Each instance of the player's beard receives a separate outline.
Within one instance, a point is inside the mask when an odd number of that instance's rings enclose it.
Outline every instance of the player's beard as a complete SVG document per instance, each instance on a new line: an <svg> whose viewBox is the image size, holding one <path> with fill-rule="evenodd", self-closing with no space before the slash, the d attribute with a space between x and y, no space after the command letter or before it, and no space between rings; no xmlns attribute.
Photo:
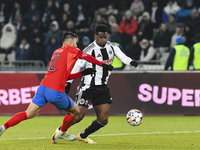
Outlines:
<svg viewBox="0 0 200 150"><path fill-rule="evenodd" d="M100 47L104 47L105 46L107 42L100 42L102 43L97 43Z"/></svg>

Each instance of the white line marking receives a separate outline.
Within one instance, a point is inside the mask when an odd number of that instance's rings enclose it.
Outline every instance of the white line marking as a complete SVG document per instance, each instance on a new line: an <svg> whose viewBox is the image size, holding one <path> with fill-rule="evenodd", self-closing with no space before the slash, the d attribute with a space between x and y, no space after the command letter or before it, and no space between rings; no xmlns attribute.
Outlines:
<svg viewBox="0 0 200 150"><path fill-rule="evenodd" d="M146 135L150 134L148 135L153 134L173 134L188 133L200 133L200 130L195 130L197 131L182 131L166 132L151 132L135 133L127 133L111 134L106 134L90 135L91 136L112 136L127 135ZM0 141L7 140L24 140L39 139L49 139L52 137L35 137L31 138L14 138L4 139L0 139Z"/></svg>

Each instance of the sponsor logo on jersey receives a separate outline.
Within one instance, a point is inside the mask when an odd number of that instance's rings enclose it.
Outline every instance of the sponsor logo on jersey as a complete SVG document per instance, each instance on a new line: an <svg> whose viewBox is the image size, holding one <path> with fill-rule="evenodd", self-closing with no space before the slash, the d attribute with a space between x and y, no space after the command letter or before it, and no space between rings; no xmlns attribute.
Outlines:
<svg viewBox="0 0 200 150"><path fill-rule="evenodd" d="M85 100L84 99L80 99L80 100L79 104L83 105L85 102Z"/></svg>
<svg viewBox="0 0 200 150"><path fill-rule="evenodd" d="M87 99L85 102L85 105L88 105L89 103L89 101Z"/></svg>
<svg viewBox="0 0 200 150"><path fill-rule="evenodd" d="M101 54L98 54L97 57L98 59L98 57L102 57Z"/></svg>
<svg viewBox="0 0 200 150"><path fill-rule="evenodd" d="M106 60L100 62L105 63L107 63L105 64L109 63L113 61L113 58L109 59L111 60Z"/></svg>

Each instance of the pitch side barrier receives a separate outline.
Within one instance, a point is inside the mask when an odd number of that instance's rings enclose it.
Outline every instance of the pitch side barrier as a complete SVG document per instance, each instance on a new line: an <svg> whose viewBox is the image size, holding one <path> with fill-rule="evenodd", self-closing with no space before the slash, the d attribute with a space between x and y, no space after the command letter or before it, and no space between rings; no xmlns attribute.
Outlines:
<svg viewBox="0 0 200 150"><path fill-rule="evenodd" d="M199 106L200 108L200 82L199 78L200 74L200 71L185 71L181 72L169 71L112 71L108 84L109 84L111 94L113 101L111 108L110 115L125 115L131 108L136 108L142 111L144 115L200 115ZM7 72L0 71L0 115L11 115L20 111L24 111L27 107L31 101L40 83L46 72L47 71L33 71L25 72L5 71ZM58 111L52 104L48 104L42 108L39 114L42 115L61 115L66 113L62 111ZM75 99L75 94L79 84L80 78L74 80L69 95L73 99ZM87 113L89 115L94 115L94 111L91 104Z"/></svg>
<svg viewBox="0 0 200 150"><path fill-rule="evenodd" d="M20 61L0 61L0 71L34 71L32 70L37 71L43 71L44 69L44 72L47 68L44 63L45 62L43 62L39 60L24 60Z"/></svg>
<svg viewBox="0 0 200 150"><path fill-rule="evenodd" d="M14 61L1 61L0 59L0 71L45 71L47 70L47 66L42 61L38 60L32 60ZM122 70L127 71L162 71L164 70L164 66L166 62L165 60L153 60L151 61L136 61L138 62L138 66L136 69L135 67L126 65L124 69ZM193 70L193 67L191 66L190 65L189 70Z"/></svg>

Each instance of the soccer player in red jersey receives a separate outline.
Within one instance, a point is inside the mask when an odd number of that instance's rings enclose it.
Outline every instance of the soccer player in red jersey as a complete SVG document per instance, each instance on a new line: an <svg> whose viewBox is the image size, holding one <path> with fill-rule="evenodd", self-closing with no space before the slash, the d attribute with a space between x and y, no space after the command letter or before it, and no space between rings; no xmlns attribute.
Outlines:
<svg viewBox="0 0 200 150"><path fill-rule="evenodd" d="M28 107L26 111L15 114L11 119L7 121L4 125L0 126L0 137L4 131L10 127L14 126L21 122L21 121L35 117L42 107L48 102L52 103L58 110L65 110L69 113L64 117L61 129L52 136L52 143L58 143L58 138L62 138L74 140L76 139L68 133L67 130L73 123L76 116L79 112L79 108L69 96L65 92L65 85L66 81L72 79L77 78L83 75L92 74L96 71L92 68L85 69L84 71L73 74L70 74L73 67L77 59L84 59L89 62L96 64L105 68L105 69L112 70L112 66L103 63L99 61L90 55L82 52L81 50L77 48L77 35L70 32L64 33L62 38L63 46L60 48L54 51L49 65L48 70L37 91L32 101Z"/></svg>

